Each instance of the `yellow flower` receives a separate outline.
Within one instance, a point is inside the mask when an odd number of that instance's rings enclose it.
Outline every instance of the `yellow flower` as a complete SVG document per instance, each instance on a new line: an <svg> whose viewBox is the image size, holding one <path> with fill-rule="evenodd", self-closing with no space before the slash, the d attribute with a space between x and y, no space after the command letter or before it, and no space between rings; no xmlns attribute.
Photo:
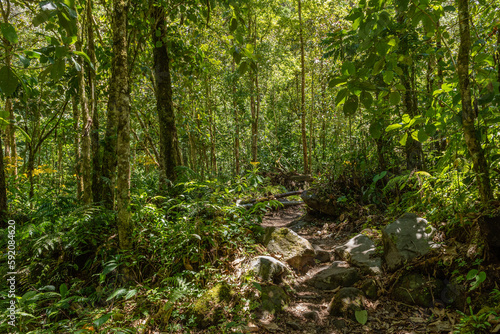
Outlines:
<svg viewBox="0 0 500 334"><path fill-rule="evenodd" d="M252 166L256 166L261 163L257 162L252 162L254 161L250 162L250 164L254 165Z"/></svg>

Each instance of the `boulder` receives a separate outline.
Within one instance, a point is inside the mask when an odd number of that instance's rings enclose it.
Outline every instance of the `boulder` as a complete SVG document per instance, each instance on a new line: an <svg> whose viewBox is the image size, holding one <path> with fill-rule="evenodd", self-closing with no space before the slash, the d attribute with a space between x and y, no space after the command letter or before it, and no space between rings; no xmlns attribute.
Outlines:
<svg viewBox="0 0 500 334"><path fill-rule="evenodd" d="M362 291L356 288L352 287L346 287L341 289L336 293L332 299L328 308L329 315L338 316L349 318L356 321L355 312L360 311L364 309L364 297Z"/></svg>
<svg viewBox="0 0 500 334"><path fill-rule="evenodd" d="M338 216L343 212L343 207L339 205L335 199L327 198L320 197L314 189L310 189L305 191L301 194L301 197L304 202L308 206L312 209L328 215L334 216Z"/></svg>
<svg viewBox="0 0 500 334"><path fill-rule="evenodd" d="M435 298L438 299L444 287L443 281L433 278L429 279L419 274L410 274L400 278L392 290L392 296L394 300L412 305L416 305L424 307L432 307L434 304Z"/></svg>
<svg viewBox="0 0 500 334"><path fill-rule="evenodd" d="M314 249L308 240L298 235L298 234L287 228L279 228L272 231L266 241L267 250L271 253L276 253L281 254L286 262L292 267L296 269L300 272L304 272L310 266L314 266L315 253Z"/></svg>
<svg viewBox="0 0 500 334"><path fill-rule="evenodd" d="M284 307L288 304L288 300L289 300L288 296L285 292L280 286L274 285L261 285L261 300L262 304L261 305L262 309L271 313L276 313L282 311Z"/></svg>
<svg viewBox="0 0 500 334"><path fill-rule="evenodd" d="M282 275L287 271L285 264L278 260L272 257L268 256L258 256L252 260L249 266L248 271L253 271L254 275L264 281L269 281L271 280L276 281L280 280Z"/></svg>
<svg viewBox="0 0 500 334"><path fill-rule="evenodd" d="M192 307L191 312L194 316L198 327L202 328L206 328L215 324L222 318L224 306L229 302L233 294L228 284L224 282L216 285L214 287L207 291L196 301Z"/></svg>
<svg viewBox="0 0 500 334"><path fill-rule="evenodd" d="M365 296L371 299L375 300L378 298L379 290L379 285L378 285L376 280L374 279L367 279L362 283L360 288L363 292Z"/></svg>
<svg viewBox="0 0 500 334"><path fill-rule="evenodd" d="M332 290L340 286L344 287L348 287L353 285L360 279L358 271L356 268L349 267L348 263L341 261L335 261L329 266L324 268L314 275L312 278L308 280L308 284L315 287L319 289L328 290Z"/></svg>
<svg viewBox="0 0 500 334"><path fill-rule="evenodd" d="M330 261L332 256L331 252L327 251L323 249L319 246L315 245L313 245L313 247L316 253L315 259L321 263L328 262Z"/></svg>
<svg viewBox="0 0 500 334"><path fill-rule="evenodd" d="M343 245L335 248L335 250L343 259L351 264L360 268L368 274L380 274L381 272L382 261L380 257L375 257L376 249L374 242L368 237L362 234L358 234Z"/></svg>
<svg viewBox="0 0 500 334"><path fill-rule="evenodd" d="M433 247L432 238L436 230L424 219L418 217L412 213L406 213L393 223L386 226L382 231L382 238L384 249L384 259L389 270L393 271L397 269L407 261L419 256L426 254Z"/></svg>

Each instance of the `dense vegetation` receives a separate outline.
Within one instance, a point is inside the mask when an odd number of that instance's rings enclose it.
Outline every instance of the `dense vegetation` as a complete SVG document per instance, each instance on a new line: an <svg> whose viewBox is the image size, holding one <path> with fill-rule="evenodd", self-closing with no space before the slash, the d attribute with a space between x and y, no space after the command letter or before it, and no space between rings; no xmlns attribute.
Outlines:
<svg viewBox="0 0 500 334"><path fill-rule="evenodd" d="M499 225L500 143L500 2L457 0L334 1L324 0L170 0L48 1L0 0L0 223L3 230L0 274L8 278L9 221L15 221L17 330L22 333L146 332L156 330L187 332L197 327L189 305L215 282L225 281L242 296L232 301L214 332L229 332L248 322L257 306L252 281L234 277L234 261L264 252L258 244L263 232L259 224L267 210L280 205L275 200L260 202L249 210L236 202L296 189L290 177L299 173L313 176L312 187L351 214L383 214L389 220L406 212L417 212L435 224L445 239L455 239L466 245L441 269L451 276L485 282L482 289L470 289L470 307L464 321L474 316L473 302L499 290L493 283L500 258ZM6 280L2 281L1 331L13 330L7 322L9 302Z"/></svg>

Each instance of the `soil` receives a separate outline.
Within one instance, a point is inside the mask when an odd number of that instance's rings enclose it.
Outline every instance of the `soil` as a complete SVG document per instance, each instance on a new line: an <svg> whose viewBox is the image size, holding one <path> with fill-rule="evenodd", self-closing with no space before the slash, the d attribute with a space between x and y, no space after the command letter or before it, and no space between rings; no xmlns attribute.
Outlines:
<svg viewBox="0 0 500 334"><path fill-rule="evenodd" d="M277 314L261 313L256 315L255 323L249 324L248 332L257 333L290 333L313 334L366 333L452 333L453 325L459 320L457 312L437 306L429 308L407 305L391 299L384 288L389 280L388 275L383 274L379 277L373 277L380 287L378 300L367 300L365 307L368 312L368 322L364 325L350 319L331 316L327 310L330 302L336 291L318 290L306 284L307 279L321 268L330 263L319 263L303 275L295 272L288 280L290 301L284 311ZM355 220L348 216L337 219L333 219L326 216L315 216L306 213L305 205L300 205L269 213L263 218L262 227L288 227L310 241L313 245L332 252L332 261L341 259L336 256L333 251L336 246L344 244L351 237L362 230L367 218ZM374 222L382 217L373 217ZM364 276L361 282L368 277Z"/></svg>

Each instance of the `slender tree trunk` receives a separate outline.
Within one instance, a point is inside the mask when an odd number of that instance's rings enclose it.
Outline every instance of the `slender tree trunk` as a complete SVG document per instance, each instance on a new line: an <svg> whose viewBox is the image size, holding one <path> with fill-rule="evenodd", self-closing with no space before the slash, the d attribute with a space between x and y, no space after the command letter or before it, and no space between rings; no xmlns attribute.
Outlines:
<svg viewBox="0 0 500 334"><path fill-rule="evenodd" d="M416 96L416 92L414 89L413 75L410 71L410 67L403 63L398 64L402 68L401 82L404 87L403 102L407 114L414 118L418 113L418 106ZM409 135L408 135L405 146L407 169L412 170L416 169L419 170L423 169L423 152L421 143L414 139ZM404 31L400 33L401 47L401 54L407 54L410 52L408 44L408 40L410 35L410 31ZM402 24L402 23L405 18L400 10L396 10L397 21Z"/></svg>
<svg viewBox="0 0 500 334"><path fill-rule="evenodd" d="M91 144L92 166L92 170L91 174L92 180L92 199L95 204L102 201L102 184L101 171L102 157L100 153L99 136L99 117L97 107L97 100L95 88L95 72L89 64L86 64L89 90L89 112L92 119L91 126ZM88 0L86 5L87 7L87 38L88 42L87 49L87 54L89 57L92 64L96 67L97 65L94 42L94 33L92 9L92 0Z"/></svg>
<svg viewBox="0 0 500 334"><path fill-rule="evenodd" d="M13 166L13 173L17 178L17 148L15 138L15 130L13 124L15 122L15 118L13 113L12 102L11 98L8 95L5 100L5 112L7 112L10 123L7 127L6 132L6 137L5 148L6 152L5 157L8 157L9 164ZM12 49L12 45L8 40L4 39L3 43L5 52L5 65L9 68L11 67L12 55L11 53ZM0 7L2 16L4 23L9 23L9 18L11 9L11 5L10 0L6 0L5 5L2 3L0 3Z"/></svg>
<svg viewBox="0 0 500 334"><path fill-rule="evenodd" d="M130 202L130 91L128 74L127 33L127 17L129 6L128 0L113 0L114 19L113 22L113 47L114 57L113 80L115 85L116 93L115 107L117 112L118 119L117 140L117 173L116 192L117 214L117 222L120 250L126 250L131 249L133 228L129 206Z"/></svg>
<svg viewBox="0 0 500 334"><path fill-rule="evenodd" d="M470 17L468 0L457 0L458 6L458 14L460 39L460 43L457 61L457 70L459 81L459 85L462 101L462 125L466 144L473 161L473 169L475 173L478 184L480 198L482 203L485 204L493 198L489 175L489 168L479 139L476 133L475 122L477 115L472 106L471 91L469 73L469 61L471 44L470 29Z"/></svg>
<svg viewBox="0 0 500 334"><path fill-rule="evenodd" d="M92 188L91 165L91 139L90 135L92 124L92 119L90 114L86 90L84 63L82 59L80 61L81 70L78 74L79 88L79 100L81 108L82 121L81 140L81 158L83 191L82 198L83 203L88 204L92 203ZM83 42L83 26L82 29L82 34L78 33L78 39L76 46L76 51L81 51Z"/></svg>
<svg viewBox="0 0 500 334"><path fill-rule="evenodd" d="M102 168L103 188L102 197L105 207L109 209L114 209L115 197L116 171L117 161L116 154L118 119L118 112L116 104L117 94L118 94L115 82L115 75L114 71L116 59L114 57L112 67L112 73L109 85L107 112L107 119L105 135L103 141L103 157Z"/></svg>
<svg viewBox="0 0 500 334"><path fill-rule="evenodd" d="M235 70L235 62L233 58L232 65L233 82L232 89L232 97L234 114L235 128L234 149L235 169L236 175L240 175L240 156L239 158L240 144L239 140L240 134L240 126L239 122L238 103L237 94L238 76Z"/></svg>
<svg viewBox="0 0 500 334"><path fill-rule="evenodd" d="M306 174L310 173L310 170L308 162L307 139L306 128L306 121L305 98L305 58L304 45L303 30L302 15L301 0L298 0L298 4L299 26L300 43L301 59L301 104L300 102L301 120L302 144L303 153L304 173Z"/></svg>
<svg viewBox="0 0 500 334"><path fill-rule="evenodd" d="M311 68L311 109L309 115L309 139L308 143L309 159L309 169L312 170L312 159L313 155L312 152L314 137L314 117L313 119L314 111L314 102L315 104L314 97L314 69L313 65L314 63L312 61Z"/></svg>
<svg viewBox="0 0 500 334"><path fill-rule="evenodd" d="M177 131L175 123L175 117L172 99L172 91L170 69L170 59L168 54L165 24L165 10L160 6L155 6L153 12L154 22L152 28L152 33L154 65L155 74L156 90L157 111L159 119L160 135L160 155L162 158L164 171L160 177L160 188L167 186L167 180L174 182L177 177L175 169L178 161L176 144L177 140Z"/></svg>
<svg viewBox="0 0 500 334"><path fill-rule="evenodd" d="M75 134L74 143L74 159L75 157L74 164L75 174L77 186L77 198L81 198L83 191L83 186L81 176L81 158L80 135L79 127L80 115L80 111L78 107L78 103L76 101L76 97L72 96L73 120L74 121L73 125L73 129Z"/></svg>
<svg viewBox="0 0 500 334"><path fill-rule="evenodd" d="M212 108L211 103L211 94L210 79L207 74L207 77L205 83L205 101L206 105L205 106L206 112L209 117L209 126L210 146L210 150L211 170L214 175L217 173L217 164L215 150L215 130L214 117Z"/></svg>
<svg viewBox="0 0 500 334"><path fill-rule="evenodd" d="M1 135L0 136L0 227L5 228L6 219L8 209L7 202L6 179L5 177L4 166L2 142Z"/></svg>

